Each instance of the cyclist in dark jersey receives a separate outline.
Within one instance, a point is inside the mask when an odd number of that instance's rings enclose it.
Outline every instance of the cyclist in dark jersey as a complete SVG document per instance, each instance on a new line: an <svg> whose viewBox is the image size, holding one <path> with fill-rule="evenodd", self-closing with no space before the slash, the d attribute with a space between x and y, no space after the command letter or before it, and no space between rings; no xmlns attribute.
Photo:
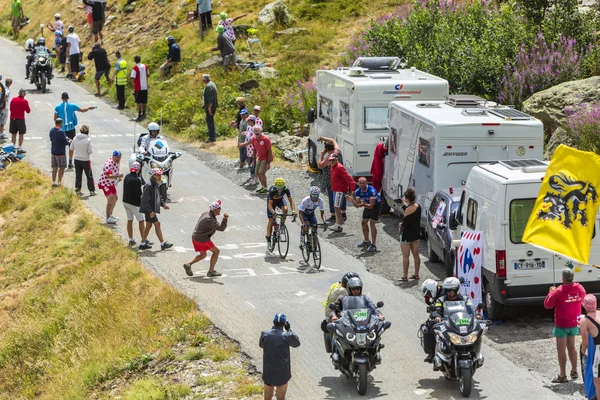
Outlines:
<svg viewBox="0 0 600 400"><path fill-rule="evenodd" d="M268 189L267 206L267 212L268 220L266 237L267 243L271 243L271 237L274 218L276 213L275 209L280 208L283 214L287 214L288 210L287 203L285 199L286 195L291 206L292 214L295 214L295 206L290 191L286 186L284 178L276 178L273 185Z"/></svg>

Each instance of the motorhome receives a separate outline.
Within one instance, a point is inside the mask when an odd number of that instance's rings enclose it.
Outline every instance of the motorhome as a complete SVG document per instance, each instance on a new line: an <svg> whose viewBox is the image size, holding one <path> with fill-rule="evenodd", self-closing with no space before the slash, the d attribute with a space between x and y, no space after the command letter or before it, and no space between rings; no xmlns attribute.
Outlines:
<svg viewBox="0 0 600 400"><path fill-rule="evenodd" d="M383 195L396 214L402 215L401 200L407 188L414 187L417 193L417 201L424 210L428 210L434 195L438 190L462 187L471 169L477 164L509 159L543 158L543 124L536 118L511 108L490 103L479 97L466 95L451 95L444 101L395 101L390 103L388 115L390 129L388 145L388 154L385 160L383 182ZM422 212L421 227L425 230L427 219L427 212Z"/></svg>
<svg viewBox="0 0 600 400"><path fill-rule="evenodd" d="M344 165L352 176L370 176L370 172L374 150L381 137L388 136L388 123L387 116L389 103L394 100L443 100L448 93L448 81L413 68L404 69L404 61L396 57L358 58L352 68L339 68L335 70L320 70L316 72L317 107L309 116L309 120L312 124L308 145L308 161L310 168L317 171L320 152L324 145L316 139L320 136L336 139L342 153Z"/></svg>
<svg viewBox="0 0 600 400"><path fill-rule="evenodd" d="M548 163L537 159L527 160L526 159L501 161L487 165L481 164L473 168L468 176L456 217L458 233L467 230L482 231L484 244L483 253L482 280L483 297L489 319L501 319L505 307L526 304L542 304L549 287L561 282L561 270L567 266L571 266L575 273L575 280L583 285L588 293L600 294L600 216L596 216L589 265L580 265L553 253L522 242L524 230L539 193Z"/></svg>

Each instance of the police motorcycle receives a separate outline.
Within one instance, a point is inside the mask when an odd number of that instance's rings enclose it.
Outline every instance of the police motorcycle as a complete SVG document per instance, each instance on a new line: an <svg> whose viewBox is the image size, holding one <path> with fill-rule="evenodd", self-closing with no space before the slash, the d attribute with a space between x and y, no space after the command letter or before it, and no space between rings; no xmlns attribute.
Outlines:
<svg viewBox="0 0 600 400"><path fill-rule="evenodd" d="M381 342L382 333L391 326L390 322L381 320L370 311L363 296L348 296L343 297L343 310L340 317L337 321L328 323L326 329L333 335L332 353L331 357L334 367L350 379L356 379L357 390L360 395L365 395L367 390L367 376L381 361L380 351L384 346ZM377 308L382 308L384 304L380 300L377 304ZM328 305L332 311L337 307L332 303Z"/></svg>
<svg viewBox="0 0 600 400"><path fill-rule="evenodd" d="M159 188L162 200L166 202L168 197L168 189L172 186L173 174L173 161L181 156L182 152L172 152L166 139L158 134L160 128L157 123L153 122L148 125L149 132L142 133L134 144L133 153L130 158L129 163L129 167L136 161L142 164L142 178L148 183L152 175L151 170L155 168L160 169L163 173ZM156 131L156 135L151 133Z"/></svg>
<svg viewBox="0 0 600 400"><path fill-rule="evenodd" d="M31 84L35 84L37 89L42 91L43 94L47 92L46 86L51 84L51 80L54 78L51 58L56 57L56 55L51 53L46 47L46 43L44 38L39 38L34 47L29 43L28 51L32 54L27 55L27 67L26 76L30 81Z"/></svg>

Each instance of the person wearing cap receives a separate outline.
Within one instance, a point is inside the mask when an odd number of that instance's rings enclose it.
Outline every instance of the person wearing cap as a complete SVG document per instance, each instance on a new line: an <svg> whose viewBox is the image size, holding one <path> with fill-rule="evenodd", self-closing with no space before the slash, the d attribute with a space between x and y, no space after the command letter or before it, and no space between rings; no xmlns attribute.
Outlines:
<svg viewBox="0 0 600 400"><path fill-rule="evenodd" d="M262 331L258 345L263 349L263 370L262 377L264 384L264 400L271 400L275 391L277 400L284 400L288 386L288 383L291 378L291 366L290 347L296 348L300 346L300 341L297 335L293 332L285 314L277 313L273 320L273 327L269 330Z"/></svg>
<svg viewBox="0 0 600 400"><path fill-rule="evenodd" d="M137 106L138 116L134 121L142 121L146 116L146 106L148 99L148 82L149 70L147 66L141 62L141 56L135 54L134 61L136 64L132 69L130 77L134 92L135 102Z"/></svg>
<svg viewBox="0 0 600 400"><path fill-rule="evenodd" d="M243 110L247 110L246 105L245 98L243 97L236 97L235 101L238 108L238 113L236 114L236 118L233 122L232 120L229 125L233 127L239 127L239 124L241 120L241 117L240 112Z"/></svg>
<svg viewBox="0 0 600 400"><path fill-rule="evenodd" d="M169 48L166 60L159 68L160 76L164 78L166 74L172 72L177 73L177 68L180 61L180 47L176 42L174 36L169 36L167 39L168 46Z"/></svg>
<svg viewBox="0 0 600 400"><path fill-rule="evenodd" d="M248 114L248 110L244 108L244 109L240 110L238 114L240 121L236 123L238 131L238 145L246 141L246 133L248 125L248 120L247 122ZM247 154L246 147L239 147L239 152L240 156L239 161L239 165L238 169L244 168L246 163L247 158Z"/></svg>
<svg viewBox="0 0 600 400"><path fill-rule="evenodd" d="M597 300L595 295L591 294L587 294L584 298L582 304L586 314L581 316L579 325L580 327L582 340L580 350L582 358L586 360L585 365L586 366L583 378L586 394L589 399L594 398L595 394L600 392L600 379L599 375L600 361L600 316L597 312ZM592 381L593 385L588 384Z"/></svg>
<svg viewBox="0 0 600 400"><path fill-rule="evenodd" d="M116 85L116 94L118 101L118 106L115 107L116 109L121 110L125 109L125 103L126 99L125 94L125 88L127 84L127 62L122 58L119 49L115 53L117 60L115 66L115 75L113 79Z"/></svg>
<svg viewBox="0 0 600 400"><path fill-rule="evenodd" d="M225 29L222 25L218 25L216 29L218 33L217 40L217 46L216 46L210 50L215 51L219 51L222 58L222 63L225 72L232 70L236 65L235 47L231 39L224 34Z"/></svg>
<svg viewBox="0 0 600 400"><path fill-rule="evenodd" d="M341 208L342 204L349 192L354 192L356 189L356 184L355 182L347 171L343 164L339 163L336 153L329 156L330 170L330 183L333 194L334 214L335 212L336 223L330 228L335 232L341 232L344 221Z"/></svg>
<svg viewBox="0 0 600 400"><path fill-rule="evenodd" d="M553 334L556 338L556 345L560 371L558 376L551 381L554 383L563 383L568 381L566 370L567 352L571 365L570 377L573 379L578 379L577 364L577 353L575 345L575 339L579 331L577 323L577 318L580 314L582 302L586 294L585 288L578 283L574 282L574 273L572 269L565 267L562 271L562 283L559 287L551 286L549 292L544 301L544 308L549 309L554 308L554 323Z"/></svg>
<svg viewBox="0 0 600 400"><path fill-rule="evenodd" d="M97 89L96 96L101 96L100 85L100 80L102 76L105 76L108 85L110 86L112 82L110 78L110 71L111 67L106 50L102 48L100 43L96 42L93 46L92 50L88 53L87 60L94 60L96 71L94 79Z"/></svg>
<svg viewBox="0 0 600 400"><path fill-rule="evenodd" d="M90 157L93 151L91 138L89 136L89 128L87 125L83 125L80 130L80 131L71 142L70 149L74 154L73 154L75 170L75 191L77 195L81 196L82 180L83 173L85 173L87 182L87 187L91 196L95 196L95 185L93 177Z"/></svg>
<svg viewBox="0 0 600 400"><path fill-rule="evenodd" d="M194 257L194 259L188 262L183 265L185 271L188 276L193 276L192 265L204 259L207 255L208 250L212 253L210 260L209 269L207 273L207 277L217 277L223 275L216 271L215 268L220 252L219 248L215 246L211 239L216 231L223 231L226 229L229 215L227 213L223 214L223 218L220 224L216 217L220 215L221 211L221 201L217 200L209 205L209 210L201 214L194 229L192 236L192 243L195 251L199 254Z"/></svg>
<svg viewBox="0 0 600 400"><path fill-rule="evenodd" d="M60 41L57 45L57 54L59 63L61 67L60 73L65 73L66 64L68 60L67 55L67 51L68 45L67 38L62 31L58 31L54 33L57 34L58 32L58 37Z"/></svg>
<svg viewBox="0 0 600 400"><path fill-rule="evenodd" d="M151 248L151 245L148 241L148 236L153 225L154 226L156 234L161 244L161 250L167 249L173 246L172 244L164 240L162 234L161 225L158 219L158 215L161 207L168 210L169 208L161 197L159 188L162 181L162 171L157 168L151 169L151 175L150 182L146 182L142 194L139 211L144 214L146 224L142 237L139 248L143 250Z"/></svg>
<svg viewBox="0 0 600 400"><path fill-rule="evenodd" d="M66 159L65 148L70 145L71 141L65 134L62 128L63 123L62 119L58 118L55 121L55 126L50 130L49 135L51 146L51 165L52 185L53 187L62 186L62 180L66 166L67 166ZM57 178L57 173L58 175L58 181Z"/></svg>
<svg viewBox="0 0 600 400"><path fill-rule="evenodd" d="M203 103L202 107L205 111L206 121L209 136L205 143L216 142L216 133L215 129L214 116L218 107L218 90L216 85L210 80L210 76L207 74L202 74L202 80L205 85L205 87L202 93L202 99Z"/></svg>
<svg viewBox="0 0 600 400"><path fill-rule="evenodd" d="M107 199L106 212L106 224L115 224L119 218L113 216L112 214L118 198L116 187L117 183L123 179L123 175L120 171L120 166L119 166L122 154L119 150L114 150L111 157L105 162L99 181L98 186L104 193Z"/></svg>
<svg viewBox="0 0 600 400"><path fill-rule="evenodd" d="M4 134L4 130L9 112L10 87L13 82L12 78L6 78L3 88L4 88L4 104L5 104L4 108L0 108L0 140L4 140L8 139L8 136ZM2 75L0 75L0 82L2 78Z"/></svg>
<svg viewBox="0 0 600 400"><path fill-rule="evenodd" d="M21 0L12 0L11 5L11 23L13 31L13 35L14 39L18 39L20 27L21 27L21 23L24 17L24 13L22 4Z"/></svg>
<svg viewBox="0 0 600 400"><path fill-rule="evenodd" d="M104 8L101 2L94 0L82 0L83 4L92 7L92 33L94 36L94 41L103 44L103 37L102 33L105 17Z"/></svg>
<svg viewBox="0 0 600 400"><path fill-rule="evenodd" d="M69 102L69 95L66 91L61 94L62 103L56 106L54 112L54 119L61 118L63 121L63 128L68 138L72 140L75 138L76 132L76 127L78 123L76 112L84 113L97 107L95 106L91 106L84 108L82 108L75 104ZM68 168L70 169L74 168L73 157L74 150L69 150L69 159Z"/></svg>
<svg viewBox="0 0 600 400"><path fill-rule="evenodd" d="M74 31L74 27L69 25L68 30L69 34L67 36L67 48L66 53L69 58L69 67L70 69L67 78L74 79L76 74L79 72L80 54L80 39Z"/></svg>
<svg viewBox="0 0 600 400"><path fill-rule="evenodd" d="M10 120L9 131L12 136L12 144L17 150L18 155L19 154L27 153L22 147L24 136L26 132L25 113L30 113L31 111L28 101L25 99L26 91L25 89L21 88L18 93L18 97L13 98L10 103ZM17 144L17 133L18 135L18 147Z"/></svg>
<svg viewBox="0 0 600 400"><path fill-rule="evenodd" d="M49 22L47 23L47 27L50 31L55 32L59 31L62 32L64 31L64 24L59 13L56 13L54 16L55 20L53 24Z"/></svg>
<svg viewBox="0 0 600 400"><path fill-rule="evenodd" d="M257 125L262 128L263 128L263 122L260 118L259 116L261 112L261 108L259 105L255 105L253 108L253 114L256 118L256 125Z"/></svg>
<svg viewBox="0 0 600 400"><path fill-rule="evenodd" d="M253 127L255 126L256 119L253 115L249 115L246 120L247 126L244 143L238 143L238 148L246 148L246 159L248 163L249 167L249 171L250 177L241 185L254 185L258 184L258 179L256 178L255 171L256 164L255 149L251 141L254 139Z"/></svg>
<svg viewBox="0 0 600 400"><path fill-rule="evenodd" d="M141 204L142 190L145 183L140 173L141 171L141 164L137 161L132 163L129 174L124 177L123 184L123 191L122 198L127 217L127 231L129 240L128 244L133 247L137 244L133 236L133 222L134 218L138 221L138 225L141 238L142 237L145 229L145 216L139 210ZM148 245L152 246L149 242Z"/></svg>
<svg viewBox="0 0 600 400"><path fill-rule="evenodd" d="M217 25L222 25L225 29L224 33L226 37L227 37L231 40L233 44L235 44L236 38L232 23L244 17L248 14L246 13L233 18L229 18L225 12L221 12L219 15L220 19Z"/></svg>

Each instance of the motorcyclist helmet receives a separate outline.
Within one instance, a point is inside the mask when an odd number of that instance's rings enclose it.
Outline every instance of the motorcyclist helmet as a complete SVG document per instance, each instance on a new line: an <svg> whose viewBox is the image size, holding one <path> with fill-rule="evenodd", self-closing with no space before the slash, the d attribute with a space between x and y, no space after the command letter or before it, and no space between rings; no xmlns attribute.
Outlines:
<svg viewBox="0 0 600 400"><path fill-rule="evenodd" d="M352 278L359 278L359 276L357 273L353 272L347 272L342 278L341 282L343 287L347 287L348 281Z"/></svg>
<svg viewBox="0 0 600 400"><path fill-rule="evenodd" d="M319 196L321 191L319 187L315 186L312 186L309 190L310 196L314 198L315 198Z"/></svg>
<svg viewBox="0 0 600 400"><path fill-rule="evenodd" d="M437 297L437 293L438 285L436 281L432 279L428 279L423 282L423 283L421 287L421 292L424 297L433 298Z"/></svg>
<svg viewBox="0 0 600 400"><path fill-rule="evenodd" d="M358 277L353 277L348 280L347 287L349 294L353 296L360 295L362 294L362 282L360 278ZM355 294L357 293L353 291L357 289L359 290L358 294Z"/></svg>
<svg viewBox="0 0 600 400"><path fill-rule="evenodd" d="M160 126L155 122L151 122L148 126L149 134L155 137L157 136L160 130ZM156 133L153 135L154 131Z"/></svg>
<svg viewBox="0 0 600 400"><path fill-rule="evenodd" d="M276 178L274 181L274 185L276 188L281 190L282 189L285 187L285 181L284 179L280 177L281 178Z"/></svg>
<svg viewBox="0 0 600 400"><path fill-rule="evenodd" d="M443 281L442 285L442 289L447 291L445 292L454 291L455 296L457 294L460 287L460 282L458 278L452 277L448 277Z"/></svg>
<svg viewBox="0 0 600 400"><path fill-rule="evenodd" d="M33 48L35 42L34 41L32 38L30 38L25 42L25 46L28 50L32 48Z"/></svg>
<svg viewBox="0 0 600 400"><path fill-rule="evenodd" d="M45 46L46 43L44 38L43 37L39 37L41 38L38 38L37 43L38 46Z"/></svg>

